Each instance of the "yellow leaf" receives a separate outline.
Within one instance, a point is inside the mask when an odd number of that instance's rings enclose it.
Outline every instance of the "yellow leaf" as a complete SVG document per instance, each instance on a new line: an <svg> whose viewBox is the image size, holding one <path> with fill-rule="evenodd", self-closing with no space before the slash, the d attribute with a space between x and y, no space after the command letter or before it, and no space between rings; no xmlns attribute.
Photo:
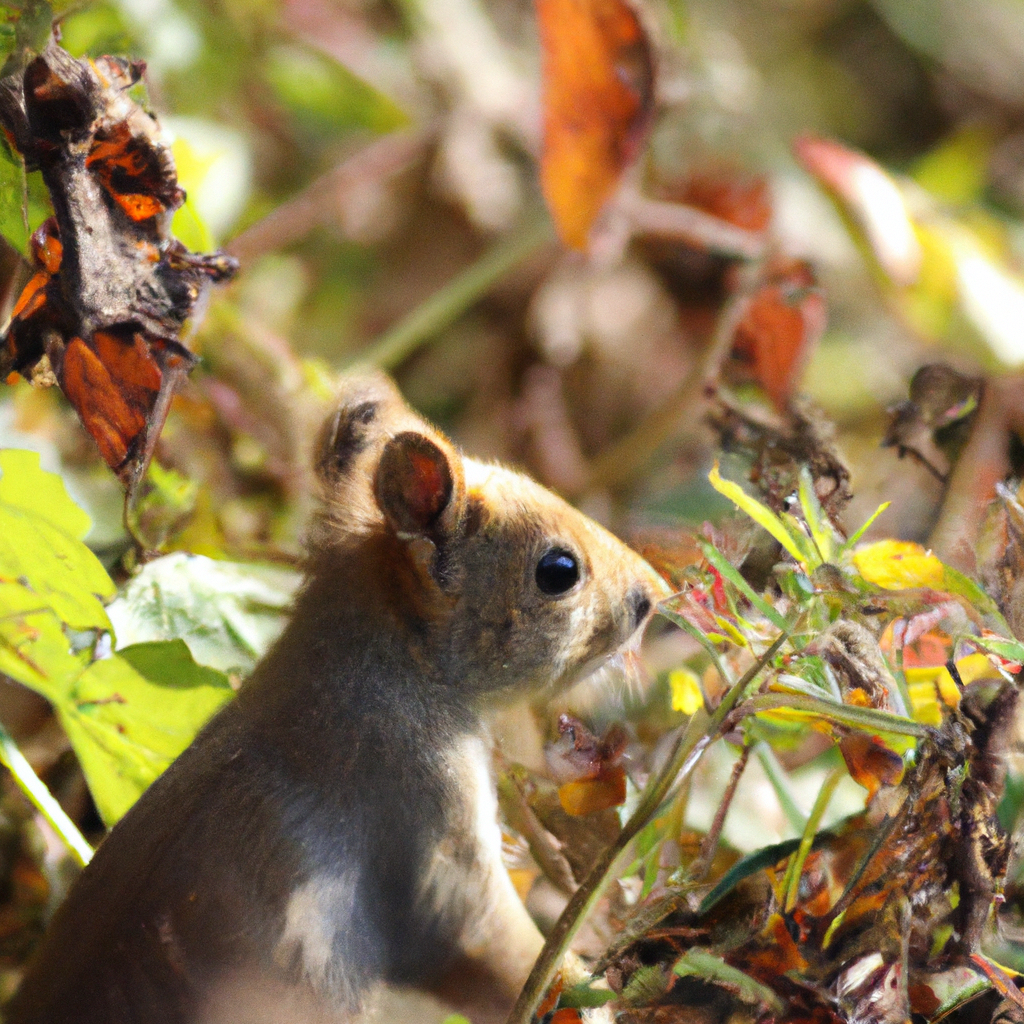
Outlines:
<svg viewBox="0 0 1024 1024"><path fill-rule="evenodd" d="M671 703L672 709L687 715L692 715L703 706L703 696L698 678L695 673L685 668L681 668L671 671L668 678L671 691Z"/></svg>
<svg viewBox="0 0 1024 1024"><path fill-rule="evenodd" d="M941 713L939 707L939 699L949 707L958 706L962 694L945 666L909 668L905 670L909 693L913 707L914 717L923 723L937 725L941 723ZM998 673L987 654L975 652L957 661L956 666L961 680L966 686L981 679L998 678Z"/></svg>
<svg viewBox="0 0 1024 1024"><path fill-rule="evenodd" d="M863 546L853 553L853 561L858 571L865 580L885 589L896 590L919 587L942 587L945 579L945 567L937 557L917 543L891 540L885 540Z"/></svg>

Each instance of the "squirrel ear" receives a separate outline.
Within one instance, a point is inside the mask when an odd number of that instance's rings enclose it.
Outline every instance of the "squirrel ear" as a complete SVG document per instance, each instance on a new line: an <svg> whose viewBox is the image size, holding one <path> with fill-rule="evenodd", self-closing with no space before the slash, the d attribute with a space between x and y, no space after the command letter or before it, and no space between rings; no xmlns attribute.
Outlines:
<svg viewBox="0 0 1024 1024"><path fill-rule="evenodd" d="M320 480L328 486L336 486L347 477L353 476L358 460L373 447L381 444L388 433L416 424L416 419L406 406L392 381L381 373L348 378L339 397L337 407L321 429L314 453L314 465Z"/></svg>
<svg viewBox="0 0 1024 1024"><path fill-rule="evenodd" d="M416 536L425 536L436 542L453 532L461 518L462 507L465 503L465 490L461 462L457 453L444 442L439 443L423 434L406 430L387 441L378 466L374 486L377 503L396 532Z"/></svg>

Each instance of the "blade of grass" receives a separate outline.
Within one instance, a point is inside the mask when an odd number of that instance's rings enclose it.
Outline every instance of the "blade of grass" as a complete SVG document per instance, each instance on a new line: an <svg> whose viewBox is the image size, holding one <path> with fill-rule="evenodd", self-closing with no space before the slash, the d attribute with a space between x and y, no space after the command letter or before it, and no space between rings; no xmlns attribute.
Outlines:
<svg viewBox="0 0 1024 1024"><path fill-rule="evenodd" d="M718 572L738 589L762 615L769 619L778 629L786 629L786 620L772 604L756 593L734 566L711 544L705 540L701 540L700 545L705 558Z"/></svg>
<svg viewBox="0 0 1024 1024"><path fill-rule="evenodd" d="M890 506L891 502L883 502L875 511L847 541L840 548L840 554L844 553L849 550L859 542L878 517Z"/></svg>
<svg viewBox="0 0 1024 1024"><path fill-rule="evenodd" d="M805 520L818 554L822 562L831 562L833 558L834 539L830 524L823 526L825 518L821 505L814 488L809 469L803 465L799 476L798 493Z"/></svg>
<svg viewBox="0 0 1024 1024"><path fill-rule="evenodd" d="M804 863L810 852L814 838L818 830L825 811L838 784L846 774L845 768L836 768L826 777L818 794L804 828L799 847L791 859L783 884L785 899L784 907L786 913L791 912L795 906Z"/></svg>
<svg viewBox="0 0 1024 1024"><path fill-rule="evenodd" d="M798 833L803 833L807 819L796 803L789 788L787 777L769 745L765 741L760 741L752 748L775 792L781 808L791 828Z"/></svg>
<svg viewBox="0 0 1024 1024"><path fill-rule="evenodd" d="M390 370L399 365L420 347L456 320L511 270L552 240L555 236L550 221L544 217L531 220L516 232L500 240L474 263L422 303L401 321L372 343L355 358L354 364L371 365Z"/></svg>
<svg viewBox="0 0 1024 1024"><path fill-rule="evenodd" d="M799 542L792 536L779 517L766 506L746 493L737 483L721 478L717 460L708 475L709 482L717 491L730 500L778 541L782 546L797 562L806 567L806 553Z"/></svg>
<svg viewBox="0 0 1024 1024"><path fill-rule="evenodd" d="M703 899L697 911L698 916L704 915L726 896L744 879L766 868L778 863L798 849L801 839L790 839L759 850L745 857L732 867Z"/></svg>
<svg viewBox="0 0 1024 1024"><path fill-rule="evenodd" d="M904 717L875 709L837 703L824 699L798 694L776 694L770 693L751 698L739 710L745 715L772 710L787 709L806 712L871 733L885 733L922 738L933 733L931 727Z"/></svg>
<svg viewBox="0 0 1024 1024"><path fill-rule="evenodd" d="M0 725L0 760L11 773L19 787L65 844L78 864L83 867L89 862L93 855L93 849L44 784L39 778L4 727Z"/></svg>

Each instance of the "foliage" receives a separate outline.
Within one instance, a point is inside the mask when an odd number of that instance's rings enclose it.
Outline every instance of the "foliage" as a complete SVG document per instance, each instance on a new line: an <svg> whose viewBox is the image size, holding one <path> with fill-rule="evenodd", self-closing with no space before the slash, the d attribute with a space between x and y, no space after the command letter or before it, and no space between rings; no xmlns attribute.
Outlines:
<svg viewBox="0 0 1024 1024"><path fill-rule="evenodd" d="M629 530L675 587L652 688L627 700L626 727L564 715L548 754L556 783L516 767L502 780L504 811L529 848L516 880L548 882L570 899L517 1012L526 1021L588 912L614 944L594 961L605 981L547 993L556 1024L613 999L623 1021L653 1021L677 1001L704 1001L723 1019L935 1020L969 1001L1017 992L998 962L1024 968L1019 947L994 927L1020 918L1019 878L1006 875L1007 906L993 911L1004 838L1020 811L1021 779L971 788L1007 751L985 709L1003 709L1024 656L1024 507L1011 483L989 507L995 481L1019 476L1023 215L1019 22L1012 0L767 3L709 0L646 5L538 0L535 16L517 3L156 3L142 19L129 4L4 3L0 50L10 75L43 47L56 14L64 47L76 57L115 52L148 60L147 78L127 94L161 117L188 201L169 220L173 235L197 250L225 242L244 267L239 281L195 310L181 341L202 358L175 398L143 409L148 445L170 407L154 463L122 517L121 491L59 395L11 379L0 399L0 671L52 703L105 824L114 823L230 694L277 635L293 594L312 488L306 448L329 404L336 369L367 362L393 370L414 403L475 452L525 461L537 477ZM6 139L0 148L0 269L6 315L22 297L31 234L52 213L50 194ZM42 731L17 737L50 783L61 786L61 755ZM40 343L34 384L52 383L62 370L56 348ZM990 879L950 867L957 849L975 850ZM130 407L137 379L114 372Z"/></svg>
<svg viewBox="0 0 1024 1024"><path fill-rule="evenodd" d="M52 702L81 762L104 822L113 824L152 781L190 742L198 728L233 692L223 673L197 665L181 639L135 644L117 653L109 653L115 638L103 602L117 593L113 581L81 539L89 529L88 517L71 501L57 475L41 471L36 453L8 449L0 454L0 575L4 607L0 669Z"/></svg>

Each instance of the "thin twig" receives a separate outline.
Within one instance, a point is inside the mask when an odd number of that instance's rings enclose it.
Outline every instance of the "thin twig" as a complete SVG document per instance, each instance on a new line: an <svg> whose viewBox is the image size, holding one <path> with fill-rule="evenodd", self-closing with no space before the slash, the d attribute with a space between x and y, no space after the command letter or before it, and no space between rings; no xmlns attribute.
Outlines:
<svg viewBox="0 0 1024 1024"><path fill-rule="evenodd" d="M702 843L697 859L691 866L688 881L693 882L699 881L704 877L714 858L728 812L749 759L752 747L744 745L734 766L728 783L709 830Z"/></svg>
<svg viewBox="0 0 1024 1024"><path fill-rule="evenodd" d="M0 761L8 768L19 787L66 845L79 865L84 867L94 854L92 848L73 822L52 795L44 783L38 777L5 728L0 724Z"/></svg>
<svg viewBox="0 0 1024 1024"><path fill-rule="evenodd" d="M791 912L795 906L799 890L799 883L803 868L824 814L839 782L847 774L845 768L835 768L825 779L805 824L799 847L792 857L783 882L783 891L785 895L785 913Z"/></svg>
<svg viewBox="0 0 1024 1024"><path fill-rule="evenodd" d="M622 486L643 472L649 460L678 427L684 417L691 422L699 420L710 396L715 393L722 363L728 355L736 328L748 308L750 296L745 294L738 297L727 306L720 317L713 340L701 357L700 365L682 384L678 390L628 434L598 456L591 465L581 492Z"/></svg>
<svg viewBox="0 0 1024 1024"><path fill-rule="evenodd" d="M681 733L665 766L646 788L638 805L617 838L601 855L568 903L549 936L507 1020L507 1024L528 1024L555 975L567 949L587 916L600 898L607 884L615 874L633 840L658 813L674 788L691 773L706 749L718 736L730 713L755 678L766 668L791 634L788 630L782 632L758 660L725 695L711 719L699 713L695 714Z"/></svg>
<svg viewBox="0 0 1024 1024"><path fill-rule="evenodd" d="M654 200L635 192L624 192L617 202L617 211L626 217L634 233L672 238L698 249L710 251L724 256L750 260L759 259L766 249L766 236L764 232L757 232L742 228L694 207L678 203Z"/></svg>
<svg viewBox="0 0 1024 1024"><path fill-rule="evenodd" d="M366 180L383 181L404 169L416 158L432 135L431 129L398 131L380 138L351 156L312 182L297 195L281 205L233 239L225 249L244 263L249 263L265 253L282 249L299 241L320 225L338 221L339 195Z"/></svg>
<svg viewBox="0 0 1024 1024"><path fill-rule="evenodd" d="M498 242L469 267L422 303L406 317L361 352L353 361L357 364L392 369L404 361L419 347L452 323L485 294L506 274L553 240L554 236L550 221L545 217L530 220L520 229Z"/></svg>

